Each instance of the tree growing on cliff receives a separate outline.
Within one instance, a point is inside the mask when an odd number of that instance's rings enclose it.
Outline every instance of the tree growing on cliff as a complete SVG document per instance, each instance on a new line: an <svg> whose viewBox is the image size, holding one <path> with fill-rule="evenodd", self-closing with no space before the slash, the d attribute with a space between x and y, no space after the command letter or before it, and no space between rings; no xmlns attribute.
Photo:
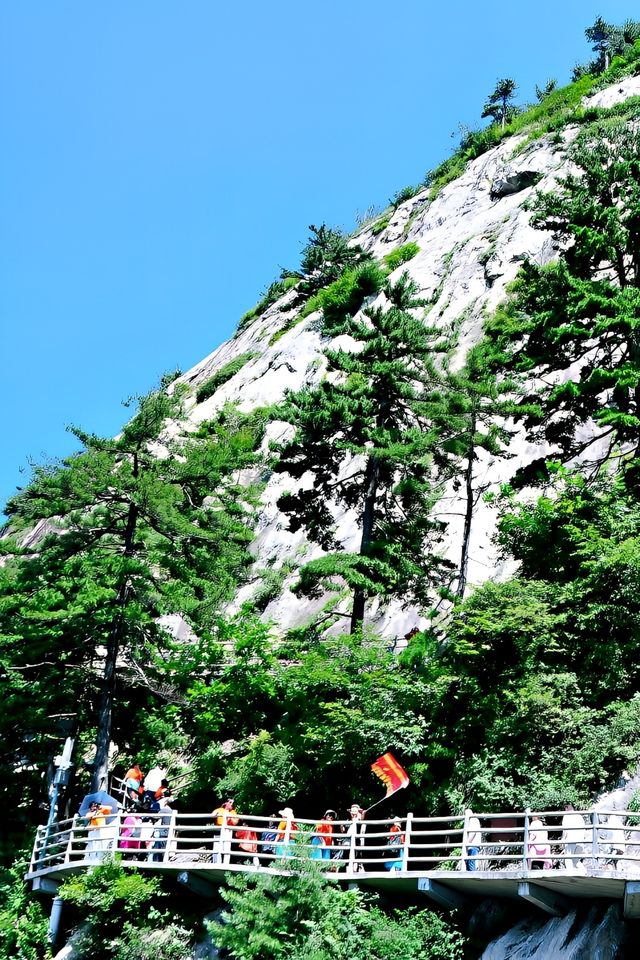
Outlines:
<svg viewBox="0 0 640 960"><path fill-rule="evenodd" d="M551 458L568 460L592 448L591 461L596 471L612 454L640 458L640 135L636 126L617 120L594 123L578 140L570 156L578 171L560 181L558 193L540 194L534 203L533 224L553 232L564 250L558 261L546 266L526 262L509 301L489 325L489 333L499 347L498 363L538 384L534 398L541 413L523 417L532 439L545 441L555 448ZM527 471L530 479L545 466L539 461Z"/></svg>
<svg viewBox="0 0 640 960"><path fill-rule="evenodd" d="M513 432L507 428L505 421L517 412L522 413L522 408L516 401L516 384L512 379L497 376L491 365L491 348L485 340L469 350L463 369L448 373L431 398L431 417L441 439L434 449L434 461L442 478L452 479L455 491L461 491L464 514L458 576L455 592L457 599L463 599L466 588L472 527L476 505L486 488L477 483L476 472L478 461L485 454L495 459L508 456L508 444Z"/></svg>
<svg viewBox="0 0 640 960"><path fill-rule="evenodd" d="M485 103L481 117L484 118L491 117L495 122L499 122L503 131L508 121L516 114L517 109L513 103L517 89L517 86L514 80L510 78L498 79L494 90L490 95Z"/></svg>
<svg viewBox="0 0 640 960"><path fill-rule="evenodd" d="M348 236L341 229L328 227L324 222L319 226L309 225L310 237L302 252L300 272L304 278L300 288L305 293L310 295L339 278L345 269L371 259L370 255L365 253L359 245L350 244Z"/></svg>
<svg viewBox="0 0 640 960"><path fill-rule="evenodd" d="M41 677L45 688L52 679L57 691L70 697L66 710L77 711L74 694L81 694L87 720L96 725L93 789L106 787L118 668L133 659L149 662L151 648L163 642L164 631L157 618L176 611L206 632L222 600L230 596L248 559L250 492L238 485L236 470L255 461L255 435L251 429L220 427L212 437L186 440L171 439L181 412L180 395L158 391L140 399L136 413L116 439L104 439L74 428L81 450L57 466L36 468L33 482L9 502L7 509L15 539L5 544L4 552L14 556L0 575L0 639L17 699L27 696L30 682ZM32 546L19 547L20 534L46 519L50 532ZM12 738L18 757L33 731L24 730L22 747ZM96 711L93 693L98 672L102 673Z"/></svg>
<svg viewBox="0 0 640 960"><path fill-rule="evenodd" d="M443 334L411 312L424 303L416 297L417 288L405 272L396 284L385 287L390 307L372 306L350 324L355 349L327 350L328 375L317 388L289 396L284 416L297 427L294 438L282 447L276 469L298 480L309 472L313 483L281 497L278 505L289 516L290 530L304 527L309 537L330 553L302 567L298 590L313 596L340 578L353 594L351 630L356 631L362 623L368 597L412 596L419 601L425 601L430 587L440 582L446 563L432 551L443 529L432 517L432 507L438 495L432 476L432 446L436 439L429 420L428 394L441 379L435 359L449 347ZM355 550L343 551L335 535L335 511L340 508L355 511L359 542Z"/></svg>
<svg viewBox="0 0 640 960"><path fill-rule="evenodd" d="M601 16L597 16L593 24L585 30L585 36L588 42L592 44L592 50L597 56L596 63L598 71L601 72L609 68L611 57L611 48L615 31L614 26L605 21Z"/></svg>

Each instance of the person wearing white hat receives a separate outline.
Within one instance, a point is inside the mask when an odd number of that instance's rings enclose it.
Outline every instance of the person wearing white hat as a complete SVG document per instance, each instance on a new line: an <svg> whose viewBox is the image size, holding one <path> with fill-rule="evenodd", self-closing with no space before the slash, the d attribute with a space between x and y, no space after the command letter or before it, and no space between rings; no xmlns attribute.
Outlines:
<svg viewBox="0 0 640 960"><path fill-rule="evenodd" d="M294 836L298 829L298 827L294 820L294 814L291 807L285 807L277 813L283 818L278 826L276 849L276 856L281 857L289 857L293 856L292 843Z"/></svg>
<svg viewBox="0 0 640 960"><path fill-rule="evenodd" d="M363 865L359 862L362 858L364 853L364 832L366 828L364 821L365 810L355 803L350 806L349 812L350 822L346 832L350 847L349 854L349 861L347 869L353 872L363 871Z"/></svg>

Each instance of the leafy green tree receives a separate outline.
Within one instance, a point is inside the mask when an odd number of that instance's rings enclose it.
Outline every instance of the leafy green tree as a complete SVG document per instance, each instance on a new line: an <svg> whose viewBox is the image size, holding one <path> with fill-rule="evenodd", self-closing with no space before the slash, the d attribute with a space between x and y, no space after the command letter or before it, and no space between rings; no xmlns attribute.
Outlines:
<svg viewBox="0 0 640 960"><path fill-rule="evenodd" d="M223 924L209 924L213 942L229 951L232 960L461 960L465 939L447 920L428 910L417 912L408 910L386 913L369 897L356 890L342 890L325 879L313 863L302 864L295 876L242 875L231 879L221 893L228 906Z"/></svg>
<svg viewBox="0 0 640 960"><path fill-rule="evenodd" d="M503 504L499 535L505 554L521 562L517 578L501 583L487 582L462 603L450 620L439 659L425 664L425 680L431 690L427 718L433 773L451 810L466 804L507 809L530 805L555 809L566 800L588 805L593 794L614 782L622 770L634 768L640 757L638 681L640 506L620 481L589 485L581 476L559 473L553 497L541 497L531 504L520 504L510 496Z"/></svg>
<svg viewBox="0 0 640 960"><path fill-rule="evenodd" d="M409 768L416 801L423 784L429 781L428 756L429 737L424 708L430 697L430 688L412 666L399 660L382 637L343 635L318 639L311 630L302 630L296 639L276 640L265 625L253 619L234 623L222 635L226 649L235 644L222 668L193 666L186 662L182 722L191 735L195 777L187 800L195 810L211 804L211 789L218 796L231 789L242 811L259 814L269 813L288 800L315 817L327 806L346 807L356 798L379 798L379 785L370 772L369 763L386 750L393 749Z"/></svg>
<svg viewBox="0 0 640 960"><path fill-rule="evenodd" d="M490 334L500 347L499 364L520 372L537 385L536 402L540 404L541 414L528 414L524 420L532 438L546 440L565 461L590 449L594 466L603 465L614 451L627 451L636 458L640 453L640 165L640 134L635 126L618 120L596 123L578 138L570 156L578 171L561 180L557 193L539 195L534 203L533 224L552 231L564 249L558 261L546 266L527 262L517 280L511 300L489 325ZM532 479L545 465L535 462L525 475ZM589 422L591 426L586 434L580 428Z"/></svg>
<svg viewBox="0 0 640 960"><path fill-rule="evenodd" d="M75 952L83 960L127 960L161 957L167 960L188 960L192 955L190 947L191 933L171 919L160 907L164 895L158 878L148 878L134 871L123 868L117 859L99 865L89 872L72 877L61 886L59 893L63 900L77 908L82 922L75 937Z"/></svg>
<svg viewBox="0 0 640 960"><path fill-rule="evenodd" d="M248 553L251 491L238 485L237 470L255 462L256 434L246 429L231 430L223 426L206 438L174 438L180 418L180 396L158 392L141 399L137 412L116 439L103 439L79 430L73 431L83 448L58 466L37 468L33 482L8 503L14 541L5 541L5 552L13 551L15 558L0 574L0 640L10 659L16 697L28 696L28 683L35 679L45 687L59 679L69 713L82 682L90 688L82 699L97 727L93 788L105 787L119 662L152 663L154 647L162 648L166 634L159 617L178 612L201 631L209 630L221 602L230 596L249 559ZM33 731L28 728L10 743L21 766L32 752L29 744ZM94 679L99 668L102 674L97 712L93 704ZM37 523L45 534L37 543L29 533Z"/></svg>
<svg viewBox="0 0 640 960"><path fill-rule="evenodd" d="M494 90L488 98L484 106L481 116L483 118L491 117L495 122L499 122L503 131L508 121L515 115L517 109L513 103L517 89L517 86L514 80L509 78L498 79Z"/></svg>
<svg viewBox="0 0 640 960"><path fill-rule="evenodd" d="M433 442L426 405L426 394L440 378L435 359L449 347L440 330L427 325L412 312L423 303L416 296L416 287L405 272L397 284L385 287L390 307L374 306L364 310L364 319L351 321L351 335L357 343L356 350L326 350L329 374L318 387L288 396L283 416L297 426L294 438L282 446L276 469L298 480L310 472L314 483L280 497L279 506L289 516L290 529L306 528L307 536L331 553L301 568L298 591L318 596L322 588L341 579L353 594L351 629L353 633L362 625L367 597L413 596L424 602L430 586L439 581L446 564L431 551L442 530L430 513L437 494L432 478L430 449ZM334 511L340 507L355 511L360 544L355 552L342 551L335 533Z"/></svg>

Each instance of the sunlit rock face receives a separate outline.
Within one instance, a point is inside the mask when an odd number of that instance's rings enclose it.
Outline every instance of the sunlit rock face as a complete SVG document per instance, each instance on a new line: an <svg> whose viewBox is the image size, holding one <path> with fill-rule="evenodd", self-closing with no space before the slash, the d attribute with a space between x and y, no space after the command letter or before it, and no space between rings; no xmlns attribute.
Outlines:
<svg viewBox="0 0 640 960"><path fill-rule="evenodd" d="M638 955L631 924L622 920L619 905L597 905L575 910L560 918L549 918L533 915L519 922L487 946L480 960L564 960L630 960Z"/></svg>
<svg viewBox="0 0 640 960"><path fill-rule="evenodd" d="M536 190L549 191L568 168L566 150L579 131L570 125L562 132L526 144L524 136L513 137L469 164L462 176L442 189L432 202L427 189L400 205L378 237L365 226L354 239L378 259L405 242L414 241L420 248L418 255L391 275L395 280L405 268L416 282L424 299L435 300L428 319L444 326L455 322L460 335L456 361L459 366L468 350L480 337L484 320L506 296L506 290L526 258L544 264L557 257L558 247L550 233L532 227L526 204ZM189 416L193 427L213 417L227 401L238 404L243 412L280 401L286 392L318 383L326 369L322 350L331 345L316 328L317 313L294 324L297 312L287 309L296 293L291 291L180 378L193 389ZM289 533L287 519L277 508L278 497L294 483L286 476L274 473L266 483L257 526L255 580L241 591L236 606L250 597L260 584L259 571L267 567L278 569L286 561L295 567L322 553L300 533ZM470 589L488 578L502 578L513 570L499 560L492 539L495 528L495 510L480 497L477 505L471 539L468 579ZM476 467L475 484L479 490L494 491L521 467L548 450L531 445L521 432L512 440L510 459L481 458ZM280 591L263 612L282 631L307 623L325 603L296 597L289 588L296 574L287 575ZM367 615L390 640L401 638L414 627L427 624L414 607L398 601L379 610L373 605ZM448 525L442 552L456 564L460 557L463 505L460 496L451 488L440 501L438 512ZM194 390L235 357L253 355L241 369L206 400L197 404ZM630 78L597 94L591 101L607 107L639 92L640 78ZM340 511L336 517L339 534L346 549L354 548L359 538L354 516ZM290 426L271 423L265 445L286 435Z"/></svg>

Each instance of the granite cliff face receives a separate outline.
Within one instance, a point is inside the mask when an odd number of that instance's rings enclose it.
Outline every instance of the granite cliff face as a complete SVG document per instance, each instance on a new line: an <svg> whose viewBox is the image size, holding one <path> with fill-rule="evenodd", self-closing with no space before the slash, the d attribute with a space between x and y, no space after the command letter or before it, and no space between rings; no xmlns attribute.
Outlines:
<svg viewBox="0 0 640 960"><path fill-rule="evenodd" d="M550 233L532 228L526 202L536 190L551 191L557 178L567 172L566 150L579 130L570 124L562 132L529 142L524 135L512 137L469 164L464 174L448 185L431 201L427 188L397 208L384 231L376 235L365 225L353 239L378 258L410 240L418 244L421 252L392 275L394 279L406 268L421 290L421 296L432 302L428 322L456 323L459 334L457 363L481 334L483 320L504 299L507 285L515 278L523 261L528 258L542 264L554 259L558 249ZM322 352L328 344L315 327L318 313L298 321L295 310L287 309L296 295L292 290L179 379L193 389L188 416L193 427L211 418L226 402L234 402L245 412L279 401L287 391L318 383L325 367ZM289 477L272 474L263 492L255 544L255 582L242 589L236 604L248 599L260 583L259 570L269 566L276 571L286 560L293 568L322 552L287 529L287 520L275 506L281 493L293 484ZM471 539L468 580L470 586L508 573L498 560L491 541L495 519L491 508L480 499L477 505ZM487 457L476 466L476 487L493 491L521 466L543 453L520 435L513 439L510 459L493 462ZM282 630L305 624L323 603L297 598L287 589L296 577L290 573L284 580L281 594L270 602L263 615ZM372 611L378 629L390 638L402 638L412 627L423 624L418 610L396 601L382 611ZM449 524L443 552L455 563L459 557L462 526L461 501L451 489L441 500L437 512ZM196 402L195 389L232 360L249 355L241 369L203 402ZM640 78L632 77L593 96L589 104L608 107L640 92ZM353 546L358 535L352 517L347 514L338 517L338 531L346 548ZM286 423L270 423L265 444L282 438L291 429Z"/></svg>

